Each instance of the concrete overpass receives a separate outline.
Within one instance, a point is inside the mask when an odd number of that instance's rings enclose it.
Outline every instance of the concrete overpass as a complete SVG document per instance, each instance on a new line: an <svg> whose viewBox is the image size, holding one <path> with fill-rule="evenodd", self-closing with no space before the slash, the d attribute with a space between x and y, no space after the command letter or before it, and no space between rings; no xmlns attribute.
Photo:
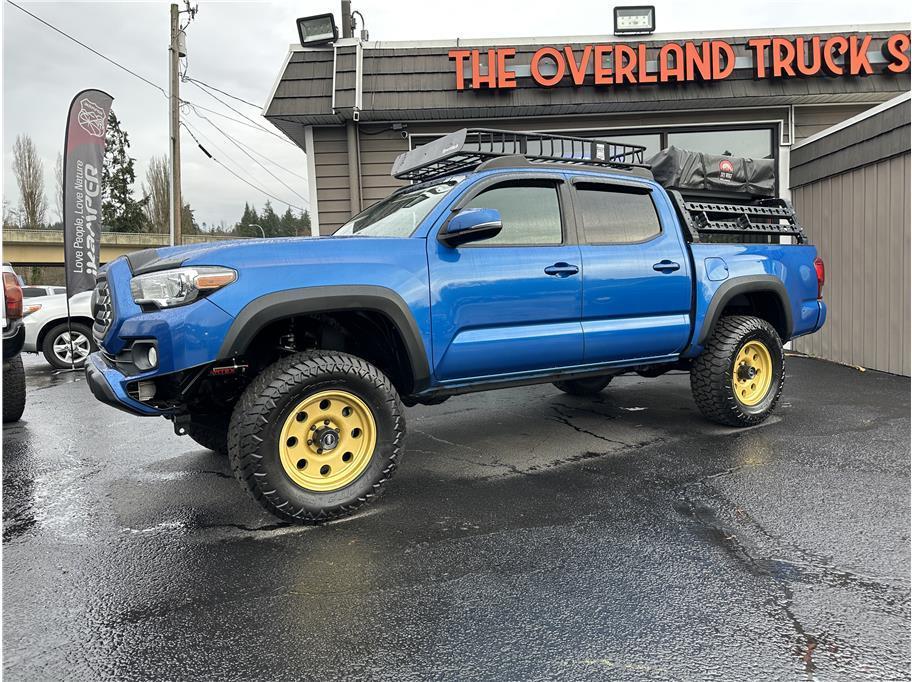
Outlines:
<svg viewBox="0 0 912 682"><path fill-rule="evenodd" d="M22 268L40 266L62 266L64 254L63 243L63 232L59 230L37 230L5 229L2 236L3 252L3 261L12 263L14 267ZM128 252L169 245L169 235L152 233L126 233L102 232L100 261L102 265ZM183 242L189 244L227 240L237 238L232 236L214 235L184 235Z"/></svg>

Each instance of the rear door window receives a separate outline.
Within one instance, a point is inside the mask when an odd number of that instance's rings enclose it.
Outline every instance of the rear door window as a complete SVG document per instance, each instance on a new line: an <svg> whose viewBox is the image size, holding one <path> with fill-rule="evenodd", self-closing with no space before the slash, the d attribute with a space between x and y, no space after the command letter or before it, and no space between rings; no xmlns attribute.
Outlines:
<svg viewBox="0 0 912 682"><path fill-rule="evenodd" d="M661 225L650 192L645 190L596 183L588 184L579 183L575 189L577 210L585 241L590 244L619 244L644 242L661 234Z"/></svg>

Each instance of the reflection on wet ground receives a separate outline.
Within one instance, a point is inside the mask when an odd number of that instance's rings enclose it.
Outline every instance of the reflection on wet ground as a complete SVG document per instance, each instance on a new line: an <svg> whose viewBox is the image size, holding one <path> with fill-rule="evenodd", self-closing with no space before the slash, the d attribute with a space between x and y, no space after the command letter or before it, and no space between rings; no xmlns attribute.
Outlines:
<svg viewBox="0 0 912 682"><path fill-rule="evenodd" d="M738 432L702 421L689 396L687 377L620 378L598 400L570 398L547 385L458 397L439 406L410 408L406 459L382 500L355 517L318 527L289 527L260 512L232 478L226 461L174 434L165 420L134 418L95 402L80 375L56 375L41 361L27 361L29 396L24 421L4 428L4 673L12 679L186 678L227 679L730 679L908 679L909 670L909 380L791 357L782 409L766 425Z"/></svg>

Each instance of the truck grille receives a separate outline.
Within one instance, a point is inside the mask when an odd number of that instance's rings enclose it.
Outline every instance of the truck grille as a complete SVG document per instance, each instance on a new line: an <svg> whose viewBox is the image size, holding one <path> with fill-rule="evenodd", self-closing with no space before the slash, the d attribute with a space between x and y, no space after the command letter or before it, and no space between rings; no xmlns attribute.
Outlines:
<svg viewBox="0 0 912 682"><path fill-rule="evenodd" d="M91 303L92 314L94 319L93 330L93 335L96 340L100 344L108 330L113 319L113 303L109 288L106 279L99 279L93 292Z"/></svg>

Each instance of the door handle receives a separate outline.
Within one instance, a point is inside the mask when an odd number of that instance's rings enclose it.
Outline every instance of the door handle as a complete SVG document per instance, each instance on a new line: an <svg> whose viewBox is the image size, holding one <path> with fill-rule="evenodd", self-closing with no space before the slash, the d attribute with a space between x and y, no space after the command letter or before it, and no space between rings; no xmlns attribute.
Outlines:
<svg viewBox="0 0 912 682"><path fill-rule="evenodd" d="M580 269L576 266L565 262L558 262L545 268L544 271L547 275L562 277L567 277L578 273Z"/></svg>
<svg viewBox="0 0 912 682"><path fill-rule="evenodd" d="M679 263L671 261L667 259L663 259L663 260L653 265L654 270L666 273L676 271L680 269Z"/></svg>

